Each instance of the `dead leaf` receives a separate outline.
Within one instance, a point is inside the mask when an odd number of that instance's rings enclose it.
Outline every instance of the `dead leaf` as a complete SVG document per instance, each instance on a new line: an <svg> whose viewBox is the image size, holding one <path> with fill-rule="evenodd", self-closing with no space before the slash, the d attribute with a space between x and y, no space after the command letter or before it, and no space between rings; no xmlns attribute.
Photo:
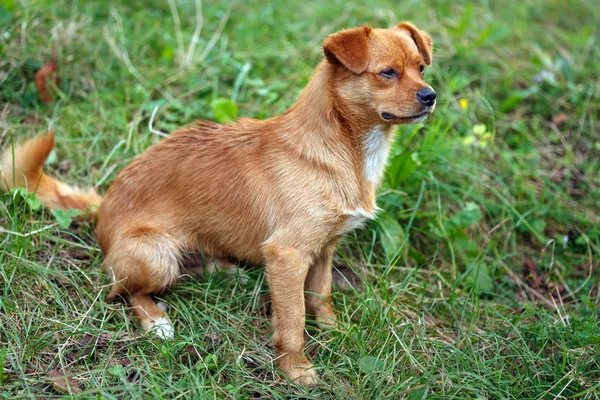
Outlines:
<svg viewBox="0 0 600 400"><path fill-rule="evenodd" d="M562 113L556 115L552 118L552 122L556 127L560 128L568 121L568 117L566 114Z"/></svg>
<svg viewBox="0 0 600 400"><path fill-rule="evenodd" d="M204 342L206 346L206 351L210 353L215 351L214 350L221 345L222 341L221 336L219 333L215 332L216 333L210 333L205 336L204 341Z"/></svg>
<svg viewBox="0 0 600 400"><path fill-rule="evenodd" d="M361 289L363 285L361 279L350 269L343 266L333 268L333 283L338 286L340 290L347 291L351 290L352 288Z"/></svg>
<svg viewBox="0 0 600 400"><path fill-rule="evenodd" d="M116 364L121 365L124 367L127 367L131 365L132 363L130 359L126 357L125 357L118 359L116 362Z"/></svg>
<svg viewBox="0 0 600 400"><path fill-rule="evenodd" d="M88 251L84 251L80 249L75 248L71 248L68 252L70 256L77 260L81 260L81 261L90 259L90 254Z"/></svg>
<svg viewBox="0 0 600 400"><path fill-rule="evenodd" d="M534 265L533 261L527 258L524 262L523 269L523 274L526 282L531 288L536 289L541 289L544 285L540 276L538 275L535 264Z"/></svg>
<svg viewBox="0 0 600 400"><path fill-rule="evenodd" d="M57 273L49 277L49 280L61 287L66 288L73 287L72 283L65 275L61 273Z"/></svg>
<svg viewBox="0 0 600 400"><path fill-rule="evenodd" d="M53 388L58 392L62 394L77 394L81 392L81 390L75 381L69 378L61 373L57 370L52 370L49 374L49 378Z"/></svg>
<svg viewBox="0 0 600 400"><path fill-rule="evenodd" d="M126 378L129 383L134 383L140 380L141 376L141 372L135 370L129 373L128 374Z"/></svg>
<svg viewBox="0 0 600 400"><path fill-rule="evenodd" d="M263 318L270 319L272 314L272 307L271 298L270 294L266 294L259 297L258 301L261 306L261 310L259 313Z"/></svg>
<svg viewBox="0 0 600 400"><path fill-rule="evenodd" d="M559 298L563 299L567 297L567 291L564 285L560 284L556 284L552 282L547 283L548 291L554 298Z"/></svg>
<svg viewBox="0 0 600 400"><path fill-rule="evenodd" d="M316 359L318 354L321 349L325 347L325 343L319 343L316 341L310 341L310 338L305 338L305 343L310 343L306 347L305 351L306 353L310 359Z"/></svg>
<svg viewBox="0 0 600 400"><path fill-rule="evenodd" d="M95 347L89 343L95 338L91 335L86 333L73 350L68 353L65 357L71 362L76 360L80 358L87 357ZM102 343L98 343L99 346L102 346Z"/></svg>
<svg viewBox="0 0 600 400"><path fill-rule="evenodd" d="M111 333L101 333L96 336L86 333L77 344L73 345L66 355L67 359L72 362L78 359L88 357L94 350L98 351L107 347L112 343L119 343L137 340L137 337L131 336L127 334L124 334L117 336Z"/></svg>
<svg viewBox="0 0 600 400"><path fill-rule="evenodd" d="M39 114L31 113L25 117L22 121L23 124L27 124L34 125L38 123L42 119L37 115Z"/></svg>
<svg viewBox="0 0 600 400"><path fill-rule="evenodd" d="M52 97L51 97L47 87L49 81L55 83L53 84L58 85L57 74L57 63L53 60L44 65L35 75L35 83L41 98L45 103L49 103L52 101Z"/></svg>
<svg viewBox="0 0 600 400"><path fill-rule="evenodd" d="M551 180L557 185L562 183L567 172L567 170L565 167L561 167L556 170L553 173L550 177Z"/></svg>
<svg viewBox="0 0 600 400"><path fill-rule="evenodd" d="M188 345L183 351L182 356L182 361L184 362L186 361L193 365L202 360L202 358L200 354L196 348L192 345Z"/></svg>

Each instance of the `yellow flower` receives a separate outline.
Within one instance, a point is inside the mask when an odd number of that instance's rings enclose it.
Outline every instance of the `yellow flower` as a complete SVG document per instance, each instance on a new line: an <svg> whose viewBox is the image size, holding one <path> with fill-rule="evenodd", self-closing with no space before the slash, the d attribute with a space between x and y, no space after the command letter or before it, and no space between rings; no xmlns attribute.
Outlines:
<svg viewBox="0 0 600 400"><path fill-rule="evenodd" d="M459 100L459 104L462 109L467 109L468 107L468 101L465 99L463 98Z"/></svg>

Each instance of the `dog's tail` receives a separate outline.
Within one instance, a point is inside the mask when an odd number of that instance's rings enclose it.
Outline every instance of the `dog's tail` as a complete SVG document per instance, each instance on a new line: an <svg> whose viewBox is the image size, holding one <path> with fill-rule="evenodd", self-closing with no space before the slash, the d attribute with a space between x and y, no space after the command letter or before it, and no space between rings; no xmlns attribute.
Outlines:
<svg viewBox="0 0 600 400"><path fill-rule="evenodd" d="M6 149L0 160L0 189L7 191L16 187L23 187L32 192L50 209L78 209L84 212L85 217L96 218L98 208L103 198L93 190L83 191L65 184L45 174L41 169L54 146L54 131L46 134L18 144L14 147L10 147Z"/></svg>

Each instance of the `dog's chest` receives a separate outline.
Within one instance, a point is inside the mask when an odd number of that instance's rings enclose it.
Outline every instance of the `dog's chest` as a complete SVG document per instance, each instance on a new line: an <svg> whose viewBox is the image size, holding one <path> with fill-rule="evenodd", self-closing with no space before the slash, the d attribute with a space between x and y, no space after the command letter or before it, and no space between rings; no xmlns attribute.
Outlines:
<svg viewBox="0 0 600 400"><path fill-rule="evenodd" d="M350 210L345 210L341 218L341 222L337 230L336 235L342 235L349 232L353 230L362 227L369 220L375 218L375 212L368 212L361 208L358 208Z"/></svg>
<svg viewBox="0 0 600 400"><path fill-rule="evenodd" d="M375 184L379 184L383 175L388 160L390 145L386 132L382 127L376 127L365 136L363 144L364 162L363 171L366 181Z"/></svg>

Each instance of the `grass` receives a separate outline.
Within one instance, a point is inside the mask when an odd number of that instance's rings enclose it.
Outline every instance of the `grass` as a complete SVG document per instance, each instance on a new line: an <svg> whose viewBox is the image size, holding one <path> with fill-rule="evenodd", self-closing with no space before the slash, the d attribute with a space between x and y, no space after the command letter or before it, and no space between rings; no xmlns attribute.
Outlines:
<svg viewBox="0 0 600 400"><path fill-rule="evenodd" d="M0 398L63 396L79 388L79 397L210 398L579 398L600 398L600 220L600 73L600 11L594 1L530 0L511 2L429 0L341 2L203 1L201 16L192 2L25 1L0 3L0 141L3 148L52 127L57 131L56 154L49 159L48 170L68 182L98 187L102 193L120 170L159 138L147 129L151 114L159 106L153 128L166 132L199 118L221 118L214 99L232 100L242 116L265 118L281 112L292 104L321 57L319 43L330 32L356 25L388 26L409 19L434 37L435 61L427 76L441 99L435 114L426 125L401 127L379 203L386 212L366 229L347 236L336 257L335 307L346 330L323 331L307 326L308 350L324 381L321 386L307 391L288 384L273 366L267 288L261 268L250 270L247 284L218 274L202 282L187 279L165 296L178 334L175 341L164 342L142 335L126 305L103 302L110 279L99 271L102 257L94 241L93 226L81 223L63 229L52 214L33 209L22 192L0 196ZM34 73L51 59L57 59L60 79L50 104L41 102L33 81ZM350 287L343 277L356 278L360 283ZM71 390L61 376L71 379Z"/></svg>

